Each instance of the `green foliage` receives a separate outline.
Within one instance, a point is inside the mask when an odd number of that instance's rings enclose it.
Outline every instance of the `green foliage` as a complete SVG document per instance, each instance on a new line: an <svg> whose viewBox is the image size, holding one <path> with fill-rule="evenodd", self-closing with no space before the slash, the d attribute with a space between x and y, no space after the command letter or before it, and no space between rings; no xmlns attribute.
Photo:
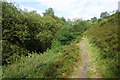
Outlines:
<svg viewBox="0 0 120 80"><path fill-rule="evenodd" d="M53 48L54 47L61 45L66 45L70 44L79 36L88 29L91 25L90 21L84 21L77 19L79 20L72 21L73 24L72 25L63 18L64 17L60 18L54 15L54 12L52 8L47 9L44 16L42 17L34 11L29 12L25 12L16 8L12 3L3 2L2 10L3 14L2 22L3 42L3 64L6 64L16 62L14 61L19 60L22 55L26 56L33 52L42 53L48 49L50 49L52 44ZM9 45L6 45L7 44Z"/></svg>
<svg viewBox="0 0 120 80"><path fill-rule="evenodd" d="M82 61L79 59L81 51L79 51L79 48L74 44L73 43L79 42L84 34L85 34L87 30L87 36L91 37L92 39L91 41L97 45L102 51L101 52L101 59L106 59L110 60L113 59L112 65L109 69L115 68L114 69L114 74L115 72L117 67L120 67L117 63L118 55L120 55L118 52L119 51L118 46L119 41L118 43L117 23L117 19L118 15L117 14L113 14L113 15L105 19L99 19L97 22L95 16L92 21L86 20L88 21L84 21L80 19L70 20L66 21L63 17L61 18L58 17L54 15L54 12L52 8L49 8L49 9L45 11L44 16L41 16L34 11L29 12L25 12L16 8L12 3L3 2L2 11L3 16L2 21L2 25L3 41L2 39L3 47L3 53L2 58L4 66L3 67L3 73L4 71L3 77L6 78L56 78L67 77L72 71L71 67L78 61ZM94 26L91 28L92 24ZM9 64L10 65L5 65L5 64ZM95 22L94 24L92 23Z"/></svg>
<svg viewBox="0 0 120 80"><path fill-rule="evenodd" d="M17 62L10 65L6 66L3 67L3 78L59 78L57 77L61 78L66 77L71 72L72 72L71 68L74 64L75 67L75 62L80 61L80 56L80 52L77 46L73 44L74 45L66 46L60 46L56 48L49 50L43 54L39 55L41 54L35 54L35 53L31 55L30 55L27 57L21 57L21 60Z"/></svg>
<svg viewBox="0 0 120 80"><path fill-rule="evenodd" d="M78 20L74 20L72 23L72 25L68 23L70 22L67 23L69 24L64 25L60 30L59 29L55 35L55 37L53 41L54 41L53 45L57 45L58 43L61 45L67 45L71 43L76 40L77 37L82 36L83 32L84 32L90 28L92 24L90 21L84 21L77 19ZM57 44L55 44L56 42Z"/></svg>
<svg viewBox="0 0 120 80"><path fill-rule="evenodd" d="M97 45L101 50L101 54L100 54L102 59L112 59L115 61L113 62L115 66L113 67L112 69L112 67L109 66L111 70L113 70L114 74L117 76L119 76L119 74L118 74L120 70L116 70L118 71L114 72L114 69L118 69L117 68L119 67L120 67L119 63L118 62L118 58L119 58L118 56L120 55L119 50L120 50L118 46L119 41L118 40L118 14L114 14L114 15L107 17L109 18L103 19L100 21L99 21L95 24L94 25L92 28L87 31L87 35L89 38L90 36L92 40L91 41ZM115 68L114 67L117 67Z"/></svg>
<svg viewBox="0 0 120 80"><path fill-rule="evenodd" d="M3 77L6 78L46 78L50 77L54 78L67 76L73 70L69 69L79 60L79 51L78 47L74 44L75 45L67 45L72 42L86 30L85 25L82 25L80 30L78 30L80 26L80 22L78 26L74 24L75 25L70 25L64 18L60 18L54 15L54 13L52 9L48 9L43 17L42 17L35 12L37 11L25 12L17 9L13 4L5 2L3 2L3 20L2 18L3 24L3 51L3 65L4 63L3 70ZM5 64L9 64L10 65L5 65ZM52 44L52 49L51 47Z"/></svg>
<svg viewBox="0 0 120 80"><path fill-rule="evenodd" d="M23 56L27 56L29 53L26 49L21 47L17 45L12 45L9 43L4 41L2 43L4 44L2 45L3 47L4 52L3 50L2 54L2 63L7 64L11 63L12 62L17 61L17 58L18 60L21 56L25 55ZM6 45L7 45L7 46L6 47ZM9 51L9 52L8 53L8 51Z"/></svg>
<svg viewBox="0 0 120 80"><path fill-rule="evenodd" d="M86 52L90 52L88 54L90 62L89 60L89 64L93 64L91 65L89 65L89 70L88 71L90 79L91 78L95 76L96 74L96 77L103 78L117 78L120 77L115 74L118 69L116 69L117 67L116 68L116 64L114 60L115 59L109 58L101 58L101 53L107 54L104 52L102 52L100 48L96 45L92 43L91 44L91 39L90 38L86 38L85 41L85 47L86 47L88 51Z"/></svg>
<svg viewBox="0 0 120 80"><path fill-rule="evenodd" d="M91 20L93 23L97 21L97 17L93 17L92 19L91 17Z"/></svg>
<svg viewBox="0 0 120 80"><path fill-rule="evenodd" d="M29 38L26 37L29 35L27 29L29 27L24 24L24 18L21 17L23 17L22 13L21 15L19 15L20 13L13 4L4 2L2 4L2 9L3 7L2 11L3 13L2 18L3 16L2 21L2 28L3 38L2 36L3 42L2 40L3 48L3 54L2 61L3 59L3 64L14 62L15 59L16 61L19 56L20 58L20 55L26 55L28 54L26 50L24 52L24 47L23 49L20 45L24 42L23 41Z"/></svg>
<svg viewBox="0 0 120 80"><path fill-rule="evenodd" d="M52 8L48 8L45 12L45 13L42 14L45 16L50 16L54 17L54 12Z"/></svg>
<svg viewBox="0 0 120 80"><path fill-rule="evenodd" d="M100 15L101 20L102 19L108 17L109 15L109 14L106 10L104 13L103 11Z"/></svg>
<svg viewBox="0 0 120 80"><path fill-rule="evenodd" d="M71 27L70 26L66 26L64 27L56 33L55 39L60 42L61 45L66 45L70 44L71 41L75 39L75 38L74 34L70 31Z"/></svg>
<svg viewBox="0 0 120 80"><path fill-rule="evenodd" d="M29 12L25 12L16 8L13 3L2 2L2 20L2 24L3 42L3 64L6 64L15 62L18 58L17 56L21 57L21 55L27 56L26 55L32 52L36 52L38 53L40 52L42 53L47 50L46 49L51 47L52 41L57 30L63 26L65 22L65 21L58 17L54 16L44 16L42 17L34 11ZM52 10L50 9L48 9L48 12ZM12 59L9 61L8 63L8 59ZM13 55L16 55L16 57L14 56ZM12 55L10 55L11 53Z"/></svg>
<svg viewBox="0 0 120 80"><path fill-rule="evenodd" d="M109 19L104 19L99 23L97 23L86 33L91 36L95 43L102 49L106 52L110 53L109 54L105 54L110 57L111 55L111 57L115 57L116 54L114 53L117 53L118 49L118 29L117 25L118 27L117 20L117 16L115 20L113 17L114 21L109 22L108 23Z"/></svg>

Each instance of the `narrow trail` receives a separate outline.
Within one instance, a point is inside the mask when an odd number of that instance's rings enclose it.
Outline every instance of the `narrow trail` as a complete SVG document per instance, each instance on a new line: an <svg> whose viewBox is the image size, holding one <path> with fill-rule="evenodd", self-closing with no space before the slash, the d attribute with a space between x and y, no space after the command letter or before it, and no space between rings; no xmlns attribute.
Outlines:
<svg viewBox="0 0 120 80"><path fill-rule="evenodd" d="M98 62L100 62L95 60L98 58L98 54L99 54L97 50L95 50L97 49L90 46L91 44L89 42L87 37L83 37L79 44L77 44L80 48L82 51L82 53L80 53L80 58L82 58L82 59L78 65L78 63L76 64L80 67L76 67L74 72L73 73L70 78L101 78L101 73L97 70L101 67L98 66Z"/></svg>
<svg viewBox="0 0 120 80"><path fill-rule="evenodd" d="M83 78L87 78L87 74L88 68L87 70L88 64L88 57L85 46L85 40L83 40L86 38L83 38L83 39L80 43L80 47L83 53L82 54L83 60L83 64L81 73L80 77Z"/></svg>

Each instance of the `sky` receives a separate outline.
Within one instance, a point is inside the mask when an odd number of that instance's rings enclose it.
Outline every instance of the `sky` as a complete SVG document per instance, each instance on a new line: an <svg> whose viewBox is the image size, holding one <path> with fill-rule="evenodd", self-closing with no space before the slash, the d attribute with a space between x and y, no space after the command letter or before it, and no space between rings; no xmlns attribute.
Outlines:
<svg viewBox="0 0 120 80"><path fill-rule="evenodd" d="M71 19L80 18L86 20L93 18L91 17L95 17L99 18L101 13L101 12L105 12L106 11L110 13L111 12L118 9L118 4L119 0L8 0L6 1L13 2L23 9L25 8L29 10L28 11L36 10L38 14L41 14L42 16L42 12L45 12L45 10L51 7L51 9L52 7L54 11L56 16L63 17L66 19L69 19L67 18Z"/></svg>

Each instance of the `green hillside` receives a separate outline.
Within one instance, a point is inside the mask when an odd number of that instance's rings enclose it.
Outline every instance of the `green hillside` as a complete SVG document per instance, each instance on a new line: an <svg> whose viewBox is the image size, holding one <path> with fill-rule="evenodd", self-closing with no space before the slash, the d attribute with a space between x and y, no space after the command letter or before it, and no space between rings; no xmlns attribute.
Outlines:
<svg viewBox="0 0 120 80"><path fill-rule="evenodd" d="M120 26L118 23L119 21L119 16L117 15L120 15L120 13L115 13L117 14L114 14L108 17L103 19L99 19L93 26L93 27L86 32L86 36L88 37L90 42L93 44L94 44L94 46L98 47L99 54L100 58L100 60L104 60L105 64L107 64L107 67L109 67L105 69L109 71L109 70L114 74L109 77L111 77L120 76L119 74L120 72L120 65L118 60L119 60L120 53L119 50L120 50L118 46L119 46L118 44L120 43L118 39L119 34L118 31L118 26Z"/></svg>

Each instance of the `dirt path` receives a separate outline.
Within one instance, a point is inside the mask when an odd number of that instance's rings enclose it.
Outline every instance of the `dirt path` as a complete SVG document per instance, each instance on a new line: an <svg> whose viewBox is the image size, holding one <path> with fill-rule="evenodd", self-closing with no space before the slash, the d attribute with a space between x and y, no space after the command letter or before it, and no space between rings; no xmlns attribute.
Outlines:
<svg viewBox="0 0 120 80"><path fill-rule="evenodd" d="M88 68L87 70L88 64L88 56L86 51L84 37L83 39L80 43L80 47L83 53L82 54L83 60L83 64L81 74L81 78L87 78L87 72Z"/></svg>
<svg viewBox="0 0 120 80"><path fill-rule="evenodd" d="M79 62L81 63L77 63L78 67L75 67L75 71L74 69L73 74L71 74L70 78L101 78L101 74L98 70L102 67L99 67L101 63L100 63L99 59L98 61L99 54L96 48L92 47L90 43L89 42L87 37L83 37L79 44L76 44L81 48L82 52L83 53L80 53L81 56L79 57L83 59Z"/></svg>

